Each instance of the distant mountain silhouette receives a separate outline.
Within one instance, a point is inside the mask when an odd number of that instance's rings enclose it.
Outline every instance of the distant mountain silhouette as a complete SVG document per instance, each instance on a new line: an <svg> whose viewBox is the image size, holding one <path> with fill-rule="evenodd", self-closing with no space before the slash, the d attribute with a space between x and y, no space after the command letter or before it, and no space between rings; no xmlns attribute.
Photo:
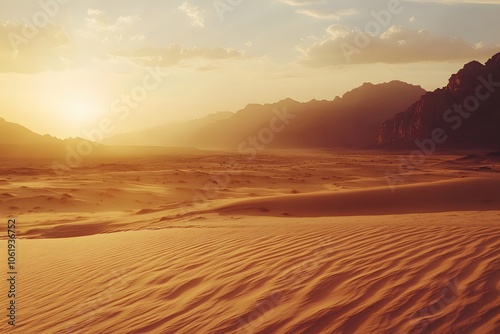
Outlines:
<svg viewBox="0 0 500 334"><path fill-rule="evenodd" d="M376 144L377 128L383 121L393 116L398 112L405 109L426 93L421 87L397 81L375 85L367 83L331 101L320 101L314 100L304 103L288 99L271 104L250 104L236 113L222 113L214 114L199 120L173 125L169 124L133 133L116 136L106 140L104 144L125 145L146 145L187 146L205 149L230 149L243 148L250 138L257 138L258 145L264 145L269 148L323 148L346 147L363 147ZM287 117L290 119L280 120Z"/></svg>
<svg viewBox="0 0 500 334"><path fill-rule="evenodd" d="M13 158L54 159L58 164L58 166L69 166L74 167L85 161L88 162L95 158L97 159L130 156L162 155L172 153L193 153L199 151L192 149L180 148L152 147L148 148L144 147L137 147L136 149L128 147L109 147L96 142L91 142L82 138L71 138L63 140L47 135L40 135L16 123L9 122L0 117L0 157L5 158Z"/></svg>
<svg viewBox="0 0 500 334"><path fill-rule="evenodd" d="M63 151L65 145L64 141L58 139L47 135L42 136L18 124L9 122L2 118L0 118L0 156L5 157L55 157Z"/></svg>
<svg viewBox="0 0 500 334"><path fill-rule="evenodd" d="M176 147L184 146L191 140L192 136L204 127L209 125L214 122L232 117L235 114L231 112L217 112L219 113L212 114L200 119L179 123L166 124L143 130L140 130L129 133L121 134L105 139L103 143L107 145L145 146L167 146Z"/></svg>
<svg viewBox="0 0 500 334"><path fill-rule="evenodd" d="M457 73L452 75L447 86L426 94L405 111L384 122L379 129L377 141L379 145L402 147L415 145L415 141L433 140L433 131L438 134L436 143L444 147L495 147L500 146L500 52L488 60L485 65L475 61L468 63Z"/></svg>
<svg viewBox="0 0 500 334"><path fill-rule="evenodd" d="M271 148L332 148L336 147L353 148L365 147L374 144L379 124L412 104L426 92L420 87L397 81L387 83L374 85L370 83L365 83L360 87L348 92L332 101L321 101L313 100L309 102L303 103L288 99L272 104L259 105L251 104L228 119L215 122L198 132L189 144L200 148L234 148L240 146L251 137L257 136L261 142ZM279 124L284 126L282 131L274 132L272 140L268 143L270 135L265 133L262 129L269 129L274 117L285 112L295 118L287 120L288 124Z"/></svg>

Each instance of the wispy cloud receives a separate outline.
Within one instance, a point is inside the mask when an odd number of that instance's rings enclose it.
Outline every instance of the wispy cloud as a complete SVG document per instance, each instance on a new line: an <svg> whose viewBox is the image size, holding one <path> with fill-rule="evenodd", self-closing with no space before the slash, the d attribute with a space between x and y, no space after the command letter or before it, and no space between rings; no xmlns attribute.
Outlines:
<svg viewBox="0 0 500 334"><path fill-rule="evenodd" d="M141 21L141 19L138 15L126 16L121 16L117 18L115 22L111 22L107 16L105 12L95 9L89 9L87 12L88 16L85 20L87 28L95 32L114 31L122 31L125 27L135 23Z"/></svg>
<svg viewBox="0 0 500 334"><path fill-rule="evenodd" d="M354 42L359 32L341 25L332 25L327 30L328 35L324 38L307 47L297 47L303 55L301 62L306 65L316 67L347 64L346 52L352 64L375 63L390 63L395 64L400 63L439 62L458 60L468 60L493 54L500 50L500 45L487 47L483 43L471 44L460 38L433 35L427 30L416 31L400 26L393 26L379 36L370 36L370 44L365 48L357 49Z"/></svg>
<svg viewBox="0 0 500 334"><path fill-rule="evenodd" d="M353 15L357 14L357 11L353 8L347 8L349 9L339 10L312 10L300 9L295 12L306 15L312 17L320 19L326 19L339 20L343 17L353 16Z"/></svg>
<svg viewBox="0 0 500 334"><path fill-rule="evenodd" d="M327 2L324 0L277 0L280 2L293 6L306 6L308 5L323 4Z"/></svg>
<svg viewBox="0 0 500 334"><path fill-rule="evenodd" d="M63 70L67 68L67 60L71 53L71 43L62 26L54 24L49 24L44 27L32 38L29 40L23 32L31 28L22 23L16 23L0 21L0 72L36 73L48 70Z"/></svg>
<svg viewBox="0 0 500 334"><path fill-rule="evenodd" d="M202 15L203 11L197 6L195 6L187 2L184 2L183 4L178 7L178 9L184 12L191 20L191 25L197 27L204 27L205 23L204 24L204 19Z"/></svg>
<svg viewBox="0 0 500 334"><path fill-rule="evenodd" d="M224 48L220 47L214 48L185 48L176 44L174 44L166 48L144 48L136 50L125 50L113 52L113 55L119 57L128 59L134 63L141 66L153 66L168 67L176 65L189 60L197 60L213 61L233 59L245 59L244 53L232 48Z"/></svg>

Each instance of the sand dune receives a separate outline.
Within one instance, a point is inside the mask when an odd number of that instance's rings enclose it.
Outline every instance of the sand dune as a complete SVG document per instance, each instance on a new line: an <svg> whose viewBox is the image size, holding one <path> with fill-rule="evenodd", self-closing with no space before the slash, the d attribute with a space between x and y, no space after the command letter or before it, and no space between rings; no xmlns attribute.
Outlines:
<svg viewBox="0 0 500 334"><path fill-rule="evenodd" d="M165 334L288 333L375 333L461 333L494 334L500 327L500 223L500 164L492 156L436 155L429 157L425 164L410 171L401 171L399 162L406 155L283 152L260 155L253 160L233 154L183 155L122 161L90 162L64 175L55 175L48 164L34 162L22 168L12 162L0 170L0 209L18 218L19 275L18 326L13 332L22 334L151 333ZM398 171L399 182L392 193L384 174ZM4 223L0 227L0 249L6 249L5 228ZM0 333L7 331L5 322L0 322ZM0 252L0 262L5 263L6 252Z"/></svg>
<svg viewBox="0 0 500 334"><path fill-rule="evenodd" d="M309 219L278 218L271 220L256 217L236 220L220 217L209 217L209 222L183 229L118 233L71 239L23 240L20 246L23 278L20 282L21 322L15 333L335 333L493 333L500 325L499 299L500 211L485 213L458 213Z"/></svg>
<svg viewBox="0 0 500 334"><path fill-rule="evenodd" d="M355 190L348 190L336 192L325 192L309 194L275 196L238 201L215 208L211 211L226 214L311 217L331 216L374 215L441 212L454 211L491 210L500 210L500 179L473 178L469 179L459 179L427 183L410 184L392 188L388 186Z"/></svg>

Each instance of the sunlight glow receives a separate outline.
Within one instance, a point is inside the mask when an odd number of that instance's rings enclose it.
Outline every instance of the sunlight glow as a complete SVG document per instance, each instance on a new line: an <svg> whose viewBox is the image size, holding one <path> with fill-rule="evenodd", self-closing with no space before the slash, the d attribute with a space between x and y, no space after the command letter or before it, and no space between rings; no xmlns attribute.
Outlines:
<svg viewBox="0 0 500 334"><path fill-rule="evenodd" d="M99 117L102 117L103 113L102 107L96 102L88 98L81 97L73 99L64 102L61 112L65 119L65 123L72 126L84 126L96 121L98 121Z"/></svg>

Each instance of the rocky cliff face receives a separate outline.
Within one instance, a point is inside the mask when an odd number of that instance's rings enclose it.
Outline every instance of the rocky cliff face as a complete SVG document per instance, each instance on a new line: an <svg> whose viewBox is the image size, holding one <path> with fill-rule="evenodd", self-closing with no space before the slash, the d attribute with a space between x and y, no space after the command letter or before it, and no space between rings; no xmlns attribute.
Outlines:
<svg viewBox="0 0 500 334"><path fill-rule="evenodd" d="M383 123L379 128L377 141L380 145L393 146L404 146L413 145L416 140L432 139L432 132L436 129L442 129L447 139L442 146L500 146L500 52L494 56L484 65L476 61L468 63L457 73L452 75L447 86L425 95L408 109Z"/></svg>

